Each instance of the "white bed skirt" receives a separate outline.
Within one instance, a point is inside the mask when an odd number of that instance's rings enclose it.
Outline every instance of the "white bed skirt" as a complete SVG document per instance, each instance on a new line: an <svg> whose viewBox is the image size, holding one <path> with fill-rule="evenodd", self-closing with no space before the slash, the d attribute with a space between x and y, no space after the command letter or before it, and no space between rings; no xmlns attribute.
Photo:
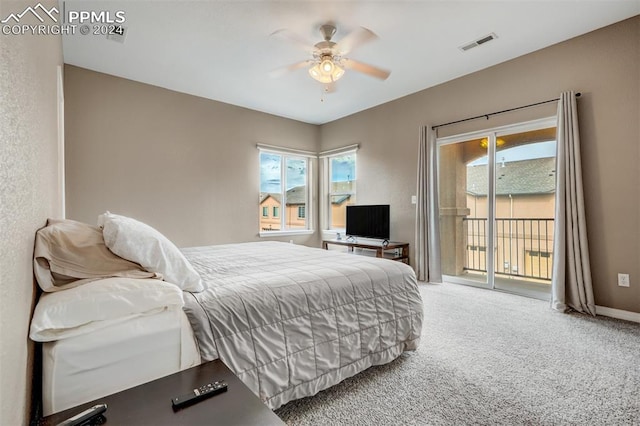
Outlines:
<svg viewBox="0 0 640 426"><path fill-rule="evenodd" d="M87 334L43 344L43 412L45 416L179 371L200 364L200 356L191 327L182 309L173 309L113 325Z"/></svg>

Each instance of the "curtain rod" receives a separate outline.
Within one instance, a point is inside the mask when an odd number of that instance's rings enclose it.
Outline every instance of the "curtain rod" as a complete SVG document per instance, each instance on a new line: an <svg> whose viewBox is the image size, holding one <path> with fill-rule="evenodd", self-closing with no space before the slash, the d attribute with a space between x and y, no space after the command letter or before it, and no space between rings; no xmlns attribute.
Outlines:
<svg viewBox="0 0 640 426"><path fill-rule="evenodd" d="M559 101L561 98L552 99L531 104L490 113L468 118L463 119L450 122L433 126L432 125L432 130L442 127L463 122L469 121L481 118L485 118L488 120L490 116L496 115L517 110L523 109L540 105ZM581 93L579 92L575 94L576 97L580 97Z"/></svg>

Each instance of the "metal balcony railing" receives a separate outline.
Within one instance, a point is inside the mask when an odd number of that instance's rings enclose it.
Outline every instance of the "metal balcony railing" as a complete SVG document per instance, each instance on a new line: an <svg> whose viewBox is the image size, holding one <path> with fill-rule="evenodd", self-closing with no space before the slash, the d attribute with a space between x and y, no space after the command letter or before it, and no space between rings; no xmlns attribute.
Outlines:
<svg viewBox="0 0 640 426"><path fill-rule="evenodd" d="M551 281L554 219L550 218L496 218L495 223L495 271L497 275L511 276L548 281ZM486 272L487 218L464 218L463 222L467 242L465 250L465 257L464 270Z"/></svg>

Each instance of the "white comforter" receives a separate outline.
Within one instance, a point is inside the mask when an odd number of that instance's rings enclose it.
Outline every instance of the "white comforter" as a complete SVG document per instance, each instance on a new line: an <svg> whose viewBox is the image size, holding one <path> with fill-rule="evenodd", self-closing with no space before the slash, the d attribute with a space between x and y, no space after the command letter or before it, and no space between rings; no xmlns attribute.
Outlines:
<svg viewBox="0 0 640 426"><path fill-rule="evenodd" d="M413 270L401 262L276 242L258 242L182 249L186 256L203 278L206 290L200 293L185 293L185 308L197 338L202 360L220 359L273 410L289 401L317 393L373 365L389 362L405 351L417 349L422 323L422 303Z"/></svg>

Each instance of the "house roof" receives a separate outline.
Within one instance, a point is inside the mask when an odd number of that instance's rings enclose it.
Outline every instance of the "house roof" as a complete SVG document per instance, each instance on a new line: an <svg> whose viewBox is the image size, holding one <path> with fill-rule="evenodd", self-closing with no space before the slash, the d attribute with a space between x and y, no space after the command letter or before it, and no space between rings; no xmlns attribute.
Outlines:
<svg viewBox="0 0 640 426"><path fill-rule="evenodd" d="M306 186L297 186L287 190L286 195L286 205L302 205L306 203Z"/></svg>
<svg viewBox="0 0 640 426"><path fill-rule="evenodd" d="M555 157L526 160L501 163L496 163L496 195L506 195L547 194L555 192ZM487 165L467 166L467 193L472 195L487 196Z"/></svg>
<svg viewBox="0 0 640 426"><path fill-rule="evenodd" d="M351 197L350 193L345 195L337 196L337 195L333 197L333 198L331 201L332 204L337 205L341 204L347 200L349 200Z"/></svg>
<svg viewBox="0 0 640 426"><path fill-rule="evenodd" d="M261 193L260 196L260 204L261 204L269 198L271 197L272 198L279 204L281 204L281 194L277 193Z"/></svg>
<svg viewBox="0 0 640 426"><path fill-rule="evenodd" d="M302 205L306 203L306 188L303 184L302 186L297 186L287 190L286 195L286 205ZM277 201L281 205L281 193L260 193L260 204L262 204L266 199L270 197Z"/></svg>

